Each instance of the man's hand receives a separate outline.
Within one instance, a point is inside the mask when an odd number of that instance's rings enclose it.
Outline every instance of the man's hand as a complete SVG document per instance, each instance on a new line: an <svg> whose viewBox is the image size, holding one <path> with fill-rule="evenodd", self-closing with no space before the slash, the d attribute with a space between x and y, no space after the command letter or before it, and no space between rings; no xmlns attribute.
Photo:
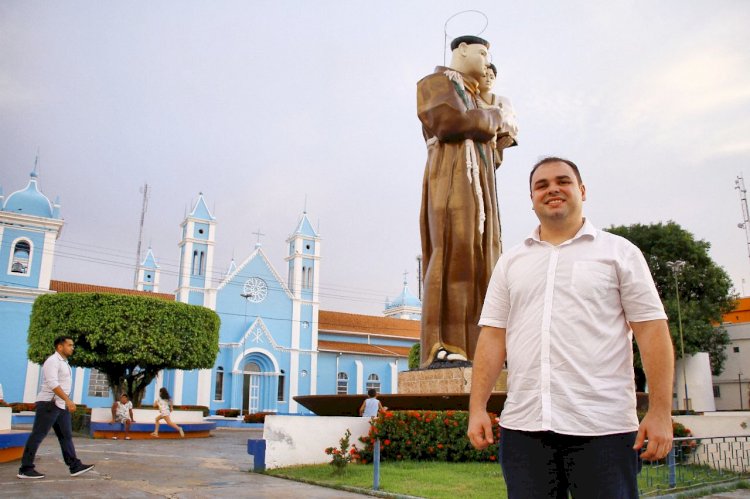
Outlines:
<svg viewBox="0 0 750 499"><path fill-rule="evenodd" d="M480 411L471 411L469 421L467 434L473 447L481 451L494 442L492 427L491 422L486 410Z"/></svg>
<svg viewBox="0 0 750 499"><path fill-rule="evenodd" d="M76 405L72 400L68 399L66 402L66 406L69 412L73 413L76 409Z"/></svg>
<svg viewBox="0 0 750 499"><path fill-rule="evenodd" d="M653 414L649 411L641 422L634 446L634 450L640 450L643 446L645 440L648 439L648 444L645 451L641 453L640 457L644 460L651 461L659 460L665 458L672 447L673 435L672 417L668 414L662 415Z"/></svg>

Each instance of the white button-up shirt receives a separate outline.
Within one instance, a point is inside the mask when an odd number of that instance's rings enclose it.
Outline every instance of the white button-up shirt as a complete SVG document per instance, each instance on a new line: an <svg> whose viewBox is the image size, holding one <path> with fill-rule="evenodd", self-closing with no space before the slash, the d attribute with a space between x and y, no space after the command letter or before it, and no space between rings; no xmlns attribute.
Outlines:
<svg viewBox="0 0 750 499"><path fill-rule="evenodd" d="M56 406L62 409L66 409L65 401L56 395L53 390L56 387L60 386L64 393L70 396L72 384L72 371L67 361L59 352L55 352L54 354L47 358L42 367L42 373L43 377L41 387L36 399L38 401L50 401L54 399Z"/></svg>
<svg viewBox="0 0 750 499"><path fill-rule="evenodd" d="M556 246L540 240L538 229L521 244L503 254L492 274L479 324L499 328L505 328L508 369L508 395L501 417L501 425L506 428L527 431L550 431L574 435L602 435L634 431L638 428L633 368L632 333L628 323L664 319L666 315L644 257L638 248L624 238L597 229L587 220L574 238Z"/></svg>

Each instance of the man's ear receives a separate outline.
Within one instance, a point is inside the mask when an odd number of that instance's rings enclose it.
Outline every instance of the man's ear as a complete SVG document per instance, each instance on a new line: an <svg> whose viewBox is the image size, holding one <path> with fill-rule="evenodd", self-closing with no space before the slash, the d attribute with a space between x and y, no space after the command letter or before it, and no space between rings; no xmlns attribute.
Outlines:
<svg viewBox="0 0 750 499"><path fill-rule="evenodd" d="M466 57L468 53L468 44L465 42L463 42L458 45L459 52L462 56Z"/></svg>
<svg viewBox="0 0 750 499"><path fill-rule="evenodd" d="M580 187L582 195L582 201L586 201L586 188L584 184L581 184Z"/></svg>

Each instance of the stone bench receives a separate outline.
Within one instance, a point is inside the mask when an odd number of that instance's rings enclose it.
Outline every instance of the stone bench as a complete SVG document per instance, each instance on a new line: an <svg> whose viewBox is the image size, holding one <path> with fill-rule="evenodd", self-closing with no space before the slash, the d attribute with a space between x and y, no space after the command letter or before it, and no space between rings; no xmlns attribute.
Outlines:
<svg viewBox="0 0 750 499"><path fill-rule="evenodd" d="M210 436L210 431L215 430L217 424L204 421L202 411L173 411L170 416L172 421L182 427L186 438L202 438ZM91 413L90 431L93 438L124 438L124 424L118 423L112 423L112 417L111 408L92 408ZM155 429L155 418L159 413L158 409L132 409L135 422L131 423L129 435L132 439L151 439L156 438L150 435ZM168 426L162 419L160 423L159 438L180 438L179 432Z"/></svg>
<svg viewBox="0 0 750 499"><path fill-rule="evenodd" d="M12 409L9 407L0 407L0 463L21 459L25 445L30 435L29 431L11 430Z"/></svg>

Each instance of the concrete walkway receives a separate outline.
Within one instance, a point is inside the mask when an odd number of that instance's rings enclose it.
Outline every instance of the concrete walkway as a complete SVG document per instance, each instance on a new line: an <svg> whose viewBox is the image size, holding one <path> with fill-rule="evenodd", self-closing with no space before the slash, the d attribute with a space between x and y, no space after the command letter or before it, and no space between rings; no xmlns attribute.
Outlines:
<svg viewBox="0 0 750 499"><path fill-rule="evenodd" d="M216 429L211 438L176 440L106 440L75 437L75 445L79 457L84 463L97 465L93 470L79 477L71 478L63 462L58 442L52 431L41 445L35 464L38 471L47 474L42 480L21 480L16 477L20 461L0 464L0 495L7 497L30 498L68 497L87 498L113 497L134 498L152 498L156 497L179 498L239 497L284 499L289 498L361 498L366 496L319 487L248 472L252 467L252 458L246 451L247 438L260 438L257 430Z"/></svg>

